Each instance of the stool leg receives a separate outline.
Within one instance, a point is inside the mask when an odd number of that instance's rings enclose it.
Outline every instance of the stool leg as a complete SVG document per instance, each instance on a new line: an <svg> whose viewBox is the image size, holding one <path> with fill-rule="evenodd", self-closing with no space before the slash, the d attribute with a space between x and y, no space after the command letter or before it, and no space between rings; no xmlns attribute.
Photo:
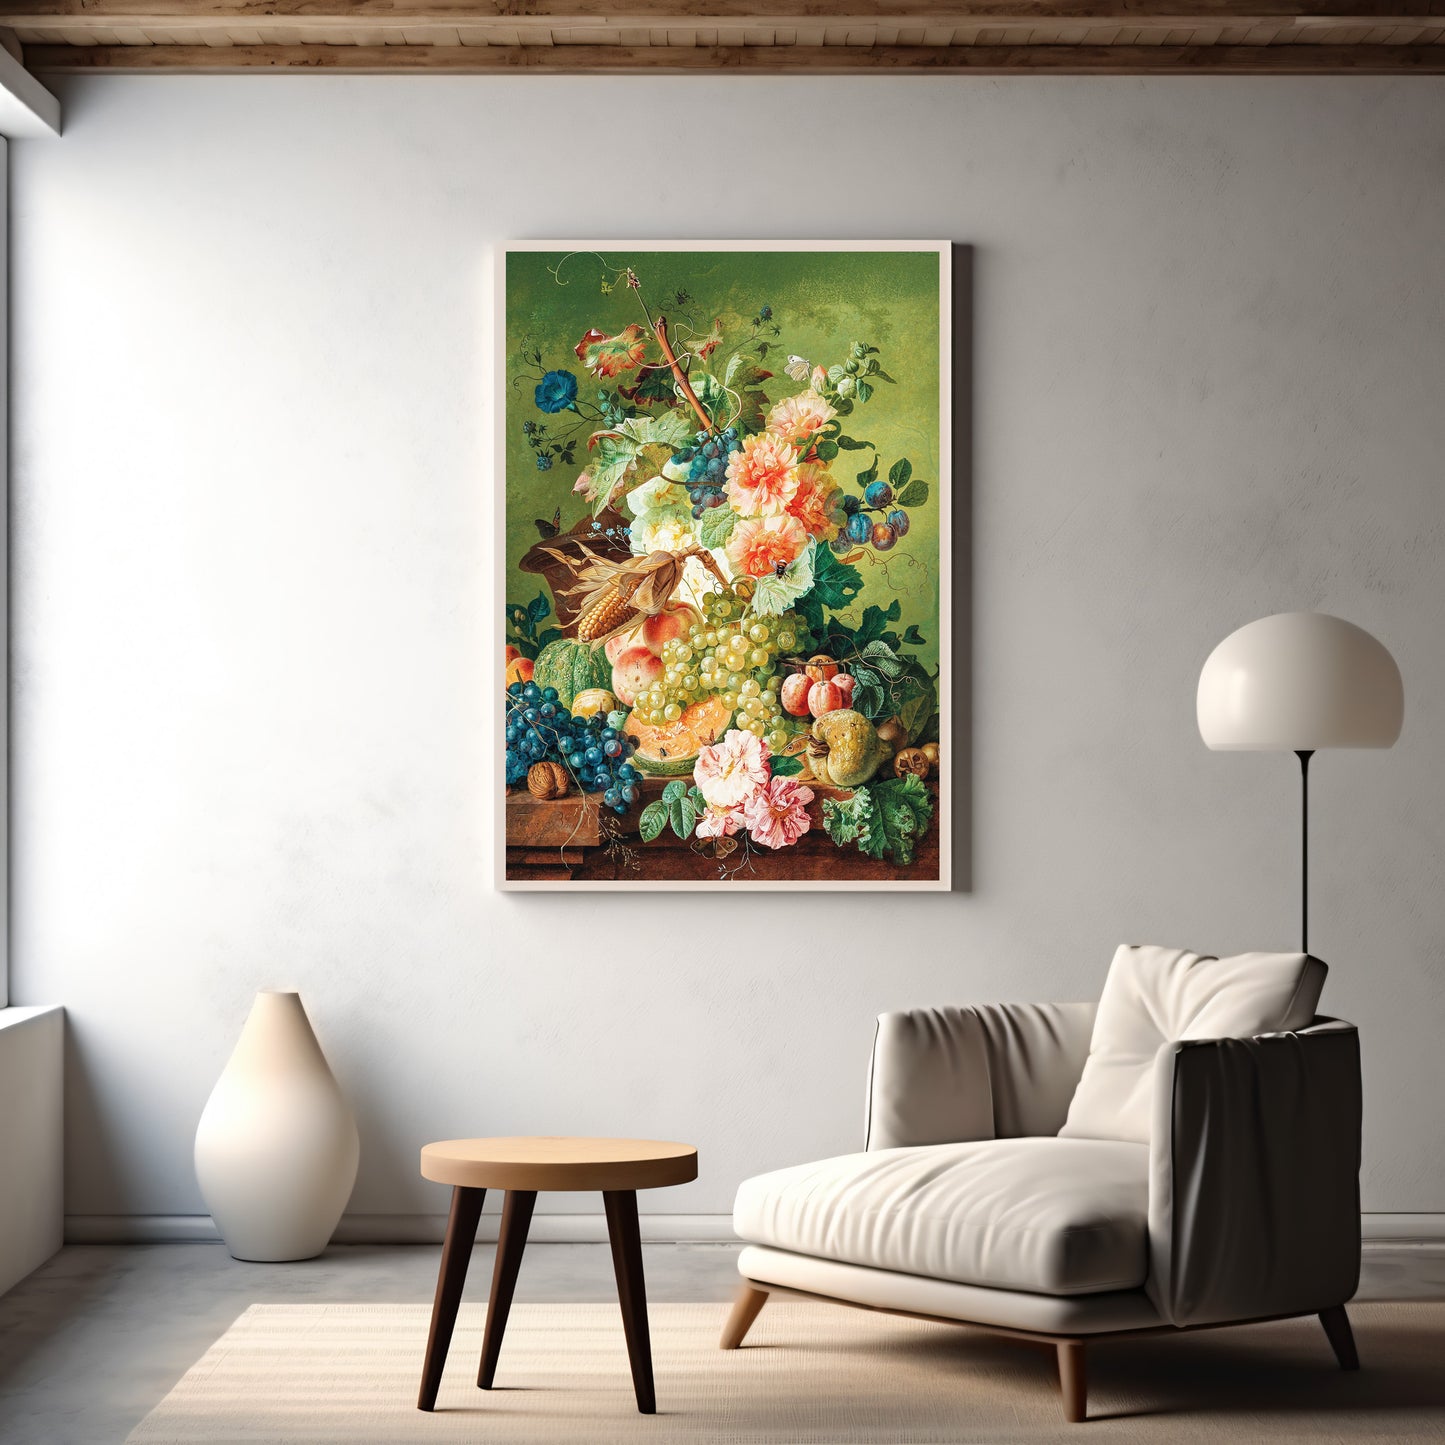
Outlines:
<svg viewBox="0 0 1445 1445"><path fill-rule="evenodd" d="M638 1409L642 1414L654 1414L656 1409L639 1226L635 1191L604 1191L604 1200L620 1303Z"/></svg>
<svg viewBox="0 0 1445 1445"><path fill-rule="evenodd" d="M485 1189L458 1187L454 1188L440 1265L417 1408L424 1411L433 1411L445 1364L485 1195Z"/></svg>
<svg viewBox="0 0 1445 1445"><path fill-rule="evenodd" d="M536 1198L536 1191L509 1190L505 1194L478 1379L479 1388L492 1388L504 1333Z"/></svg>

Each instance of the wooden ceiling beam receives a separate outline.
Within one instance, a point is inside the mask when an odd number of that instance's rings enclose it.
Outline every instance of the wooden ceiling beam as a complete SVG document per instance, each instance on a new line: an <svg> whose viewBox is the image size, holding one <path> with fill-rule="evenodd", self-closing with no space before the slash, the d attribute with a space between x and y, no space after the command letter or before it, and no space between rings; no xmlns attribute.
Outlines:
<svg viewBox="0 0 1445 1445"><path fill-rule="evenodd" d="M1056 20L1078 23L1101 20L1132 24L1180 16L1211 23L1256 19L1345 19L1358 24L1423 23L1445 16L1445 0L695 0L456 0L4 0L2 24L14 28L57 28L67 20L97 26L118 22L164 24L181 19L252 25L280 19L312 20L333 19L369 24L385 20L423 18L443 23L532 23L613 28L673 25L708 26L731 23L790 27L822 24L843 27L851 22L911 26Z"/></svg>
<svg viewBox="0 0 1445 1445"><path fill-rule="evenodd" d="M716 47L530 46L184 45L27 46L26 63L36 72L134 71L211 74L283 70L315 70L352 73L520 74L755 72L759 73L854 73L865 70L910 73L1001 75L1042 72L1071 75L1253 74L1258 75L1445 73L1445 45L1138 46L1043 45L922 47Z"/></svg>

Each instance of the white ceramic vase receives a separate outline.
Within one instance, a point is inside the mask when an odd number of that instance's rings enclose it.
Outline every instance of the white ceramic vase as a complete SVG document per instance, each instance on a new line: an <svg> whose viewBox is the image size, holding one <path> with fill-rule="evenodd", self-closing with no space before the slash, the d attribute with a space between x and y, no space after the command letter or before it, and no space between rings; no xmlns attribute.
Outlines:
<svg viewBox="0 0 1445 1445"><path fill-rule="evenodd" d="M313 1258L327 1246L353 1189L359 1162L359 1139L355 1121L313 1032L298 993L265 990L258 994L239 1040L203 1111L195 1140L195 1164L202 1196L231 1254L239 1260L280 1262Z"/></svg>

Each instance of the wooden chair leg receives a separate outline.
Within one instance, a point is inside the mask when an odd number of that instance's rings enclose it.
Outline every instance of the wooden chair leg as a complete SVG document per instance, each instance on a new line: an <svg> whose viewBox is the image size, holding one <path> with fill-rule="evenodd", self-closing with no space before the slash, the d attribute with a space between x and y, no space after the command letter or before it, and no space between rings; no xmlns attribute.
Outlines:
<svg viewBox="0 0 1445 1445"><path fill-rule="evenodd" d="M431 1411L434 1407L456 1318L486 1190L478 1188L455 1187L453 1194L441 1259L418 1402L418 1410Z"/></svg>
<svg viewBox="0 0 1445 1445"><path fill-rule="evenodd" d="M1344 1305L1331 1307L1320 1313L1319 1319L1342 1370L1350 1371L1359 1370L1359 1361L1351 1326Z"/></svg>
<svg viewBox="0 0 1445 1445"><path fill-rule="evenodd" d="M733 1350L739 1348L749 1330L769 1298L769 1293L745 1282L740 1287L720 1340L720 1349Z"/></svg>
<svg viewBox="0 0 1445 1445"><path fill-rule="evenodd" d="M1084 1422L1087 1412L1087 1387L1085 1345L1082 1340L1068 1340L1058 1342L1056 1349L1065 1420L1071 1423Z"/></svg>

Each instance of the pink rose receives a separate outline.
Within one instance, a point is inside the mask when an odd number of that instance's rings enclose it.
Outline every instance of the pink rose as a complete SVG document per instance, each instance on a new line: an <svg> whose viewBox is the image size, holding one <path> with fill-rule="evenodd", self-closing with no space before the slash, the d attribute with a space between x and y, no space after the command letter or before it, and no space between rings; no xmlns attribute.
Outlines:
<svg viewBox="0 0 1445 1445"><path fill-rule="evenodd" d="M791 846L811 827L811 821L805 808L814 796L812 789L790 778L776 777L755 791L742 807L744 820L752 841L773 849Z"/></svg>
<svg viewBox="0 0 1445 1445"><path fill-rule="evenodd" d="M701 748L694 770L694 781L711 808L729 810L744 802L759 787L767 783L770 773L770 749L752 733L739 729L730 729L720 742Z"/></svg>

